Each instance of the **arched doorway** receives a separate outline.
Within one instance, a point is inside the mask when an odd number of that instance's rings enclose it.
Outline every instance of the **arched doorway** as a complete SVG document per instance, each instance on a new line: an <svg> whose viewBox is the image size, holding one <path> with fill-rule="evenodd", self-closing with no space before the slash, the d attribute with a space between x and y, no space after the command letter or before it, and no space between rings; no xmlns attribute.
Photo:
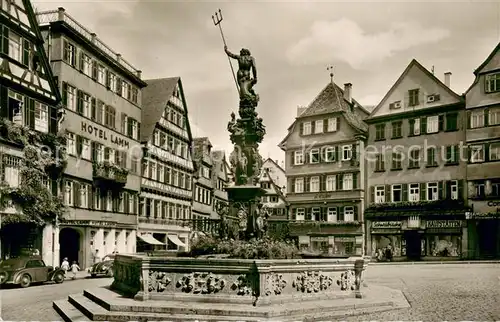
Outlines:
<svg viewBox="0 0 500 322"><path fill-rule="evenodd" d="M60 261L62 261L66 256L70 262L75 261L79 262L80 244L80 233L76 229L70 228L62 228L59 233L60 253Z"/></svg>

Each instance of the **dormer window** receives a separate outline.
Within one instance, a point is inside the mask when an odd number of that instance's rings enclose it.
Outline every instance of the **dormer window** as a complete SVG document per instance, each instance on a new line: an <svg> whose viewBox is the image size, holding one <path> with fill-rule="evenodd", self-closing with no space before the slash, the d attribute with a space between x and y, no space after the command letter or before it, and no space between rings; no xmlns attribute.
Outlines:
<svg viewBox="0 0 500 322"><path fill-rule="evenodd" d="M413 89L408 91L408 99L409 97L408 105L411 106L417 106L420 104L419 101L419 89Z"/></svg>
<svg viewBox="0 0 500 322"><path fill-rule="evenodd" d="M304 122L303 125L303 135L310 135L312 131L311 131L312 129L311 122Z"/></svg>
<svg viewBox="0 0 500 322"><path fill-rule="evenodd" d="M486 75L485 78L485 92L488 93L499 92L500 90L500 73L496 73L494 74Z"/></svg>

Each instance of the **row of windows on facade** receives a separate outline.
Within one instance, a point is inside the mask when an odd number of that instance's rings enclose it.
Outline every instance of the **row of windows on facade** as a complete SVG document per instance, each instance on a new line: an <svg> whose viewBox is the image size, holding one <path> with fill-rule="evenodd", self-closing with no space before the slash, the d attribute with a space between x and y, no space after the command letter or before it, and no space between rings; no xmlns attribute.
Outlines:
<svg viewBox="0 0 500 322"><path fill-rule="evenodd" d="M116 109L110 105L106 105L103 101L99 100L69 84L63 82L63 90L62 94L63 103L66 105L67 109L74 111L83 116L95 122L117 131L116 122ZM122 112L120 118L120 133L138 141L140 133L140 124L138 121Z"/></svg>
<svg viewBox="0 0 500 322"><path fill-rule="evenodd" d="M139 160L133 157L130 160L130 167L127 166L127 160L128 156L127 151L119 150L107 147L100 143L91 141L91 140L76 134L67 131L67 153L72 156L76 156L84 160L100 163L105 161L120 166L120 167L130 169L132 173L139 174L138 168Z"/></svg>
<svg viewBox="0 0 500 322"><path fill-rule="evenodd" d="M169 202L162 200L149 198L145 198L141 197L140 200L139 215L150 218L163 219L171 219L183 220L191 219L191 207L187 205L177 204L173 202Z"/></svg>
<svg viewBox="0 0 500 322"><path fill-rule="evenodd" d="M27 68L31 69L37 68L38 71L38 65L34 64L33 58L35 54L34 45L32 42L15 32L11 30L6 26L0 24L0 29L2 34L1 51L4 54L8 55L11 59Z"/></svg>
<svg viewBox="0 0 500 322"><path fill-rule="evenodd" d="M185 115L185 109L182 101L180 98L180 93L178 88L170 98L164 111L162 114L162 118L177 126L179 128L183 130L187 130L187 118Z"/></svg>
<svg viewBox="0 0 500 322"><path fill-rule="evenodd" d="M417 118L408 119L408 131L407 135L408 137L426 134L433 134L442 131L458 131L458 112L444 114ZM403 123L402 119L397 121L391 122L392 130L392 139L396 139L401 138L405 135L403 127ZM386 124L375 124L375 141L386 140Z"/></svg>
<svg viewBox="0 0 500 322"><path fill-rule="evenodd" d="M313 148L308 152L304 150L298 150L293 152L293 165L313 164L317 164L323 162L347 161L352 160L356 160L358 152L358 144L351 144L353 145L331 146L325 146L317 148Z"/></svg>
<svg viewBox="0 0 500 322"><path fill-rule="evenodd" d="M444 165L455 165L459 164L460 158L460 149L458 145L442 147L439 152L437 147L428 147L422 154L420 149L415 148L409 149L408 165L408 169L413 169L420 168L421 164L425 164L426 167L438 167L440 164L437 159L444 161ZM403 152L393 152L391 158L391 170L403 170L403 163L406 159ZM386 171L386 163L387 155L379 153L375 155L375 172L382 172Z"/></svg>
<svg viewBox="0 0 500 322"><path fill-rule="evenodd" d="M103 230L103 235L102 246L106 246L106 245L111 243L110 239L113 235L110 234L110 232L105 230L104 232ZM93 246L95 245L96 231L92 230L91 232L90 230L90 245ZM131 232L127 231L124 232L124 237L123 242L124 240L124 245L128 245L128 239L130 238ZM113 244L115 245L113 246L118 246L118 242L120 233L119 231L115 231Z"/></svg>
<svg viewBox="0 0 500 322"><path fill-rule="evenodd" d="M262 196L261 198L263 203L278 203L279 201L279 200L278 196Z"/></svg>
<svg viewBox="0 0 500 322"><path fill-rule="evenodd" d="M359 220L358 211L358 206L338 206L340 207L331 206L329 207L304 207L292 208L292 220L297 221L308 221L331 222L350 222Z"/></svg>
<svg viewBox="0 0 500 322"><path fill-rule="evenodd" d="M335 117L331 118L304 122L300 123L300 134L303 135L322 134L320 133L336 132L338 129L339 118Z"/></svg>
<svg viewBox="0 0 500 322"><path fill-rule="evenodd" d="M212 195L212 191L203 187L196 185L195 186L194 201L197 202L208 205L211 205L213 200Z"/></svg>
<svg viewBox="0 0 500 322"><path fill-rule="evenodd" d="M41 103L29 97L8 89L8 96L7 100L8 112L8 119L14 123L19 125L26 126L40 132L48 133L50 124L55 128L57 120L54 115L50 115L50 109L48 105ZM2 97L2 103L5 101Z"/></svg>
<svg viewBox="0 0 500 322"><path fill-rule="evenodd" d="M457 200L462 198L462 180L451 180L449 181L444 181L420 183L410 183L386 185L379 185L371 187L371 202L376 203L391 203L404 202L435 201L445 199Z"/></svg>
<svg viewBox="0 0 500 322"><path fill-rule="evenodd" d="M182 140L178 139L172 135L164 132L158 129L155 129L153 135L153 145L165 150L187 160L189 159L189 145Z"/></svg>
<svg viewBox="0 0 500 322"><path fill-rule="evenodd" d="M75 45L65 39L64 41L63 60L67 63L95 81L104 86L118 95L138 105L138 97L139 89L118 76L100 62L90 56L81 49L77 49ZM76 54L80 50L80 55Z"/></svg>
<svg viewBox="0 0 500 322"><path fill-rule="evenodd" d="M479 109L473 110L468 113L468 120L469 128L478 128L490 126L500 125L500 107L491 107L493 108ZM496 82L500 85L500 79Z"/></svg>
<svg viewBox="0 0 500 322"><path fill-rule="evenodd" d="M337 174L316 176L306 177L305 178L301 177L292 178L291 191L289 192L295 193L331 191L343 190L347 191L359 188L358 187L358 173L345 173L341 174Z"/></svg>
<svg viewBox="0 0 500 322"><path fill-rule="evenodd" d="M495 72L497 73L493 73L486 75L485 80L485 92L488 93L500 92L500 72Z"/></svg>
<svg viewBox="0 0 500 322"><path fill-rule="evenodd" d="M137 214L137 195L127 192L119 192L116 196L110 191L104 191L89 184L76 181L65 180L64 187L64 203L68 206L86 209L90 209L109 212L113 212L129 214Z"/></svg>
<svg viewBox="0 0 500 322"><path fill-rule="evenodd" d="M469 198L473 198L496 197L500 197L500 178L494 178L486 180L479 180L469 181L469 184L472 184L472 191L469 192Z"/></svg>
<svg viewBox="0 0 500 322"><path fill-rule="evenodd" d="M183 189L188 190L192 190L192 176L189 174L179 169L176 169L160 161L148 160L143 160L142 165L142 177L157 181Z"/></svg>

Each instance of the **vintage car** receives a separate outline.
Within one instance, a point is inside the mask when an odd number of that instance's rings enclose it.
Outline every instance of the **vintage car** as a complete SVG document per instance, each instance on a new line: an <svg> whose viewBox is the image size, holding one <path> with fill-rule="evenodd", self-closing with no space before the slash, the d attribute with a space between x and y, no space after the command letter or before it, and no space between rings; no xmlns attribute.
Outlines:
<svg viewBox="0 0 500 322"><path fill-rule="evenodd" d="M109 254L111 255L107 255L101 260L103 261L93 264L91 268L88 269L89 274L90 272L91 277L104 276L113 277L113 267L115 256L115 254Z"/></svg>
<svg viewBox="0 0 500 322"><path fill-rule="evenodd" d="M43 283L53 281L58 284L63 282L65 278L65 271L58 267L46 266L44 262L40 256L30 256L28 257L23 257L7 259L0 262L0 285L9 284L19 285L24 288L28 287L32 284L37 283Z"/></svg>

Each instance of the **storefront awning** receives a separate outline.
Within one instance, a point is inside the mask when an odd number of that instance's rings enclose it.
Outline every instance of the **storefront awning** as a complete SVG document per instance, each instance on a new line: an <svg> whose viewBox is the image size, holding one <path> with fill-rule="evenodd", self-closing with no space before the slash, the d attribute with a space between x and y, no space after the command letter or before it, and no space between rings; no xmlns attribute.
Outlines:
<svg viewBox="0 0 500 322"><path fill-rule="evenodd" d="M139 235L138 237L145 242L152 245L163 245L165 244L161 242L156 239L150 234L146 234L142 235Z"/></svg>
<svg viewBox="0 0 500 322"><path fill-rule="evenodd" d="M182 247L186 247L186 245L176 236L178 235L167 235L168 239L172 242L178 246Z"/></svg>

